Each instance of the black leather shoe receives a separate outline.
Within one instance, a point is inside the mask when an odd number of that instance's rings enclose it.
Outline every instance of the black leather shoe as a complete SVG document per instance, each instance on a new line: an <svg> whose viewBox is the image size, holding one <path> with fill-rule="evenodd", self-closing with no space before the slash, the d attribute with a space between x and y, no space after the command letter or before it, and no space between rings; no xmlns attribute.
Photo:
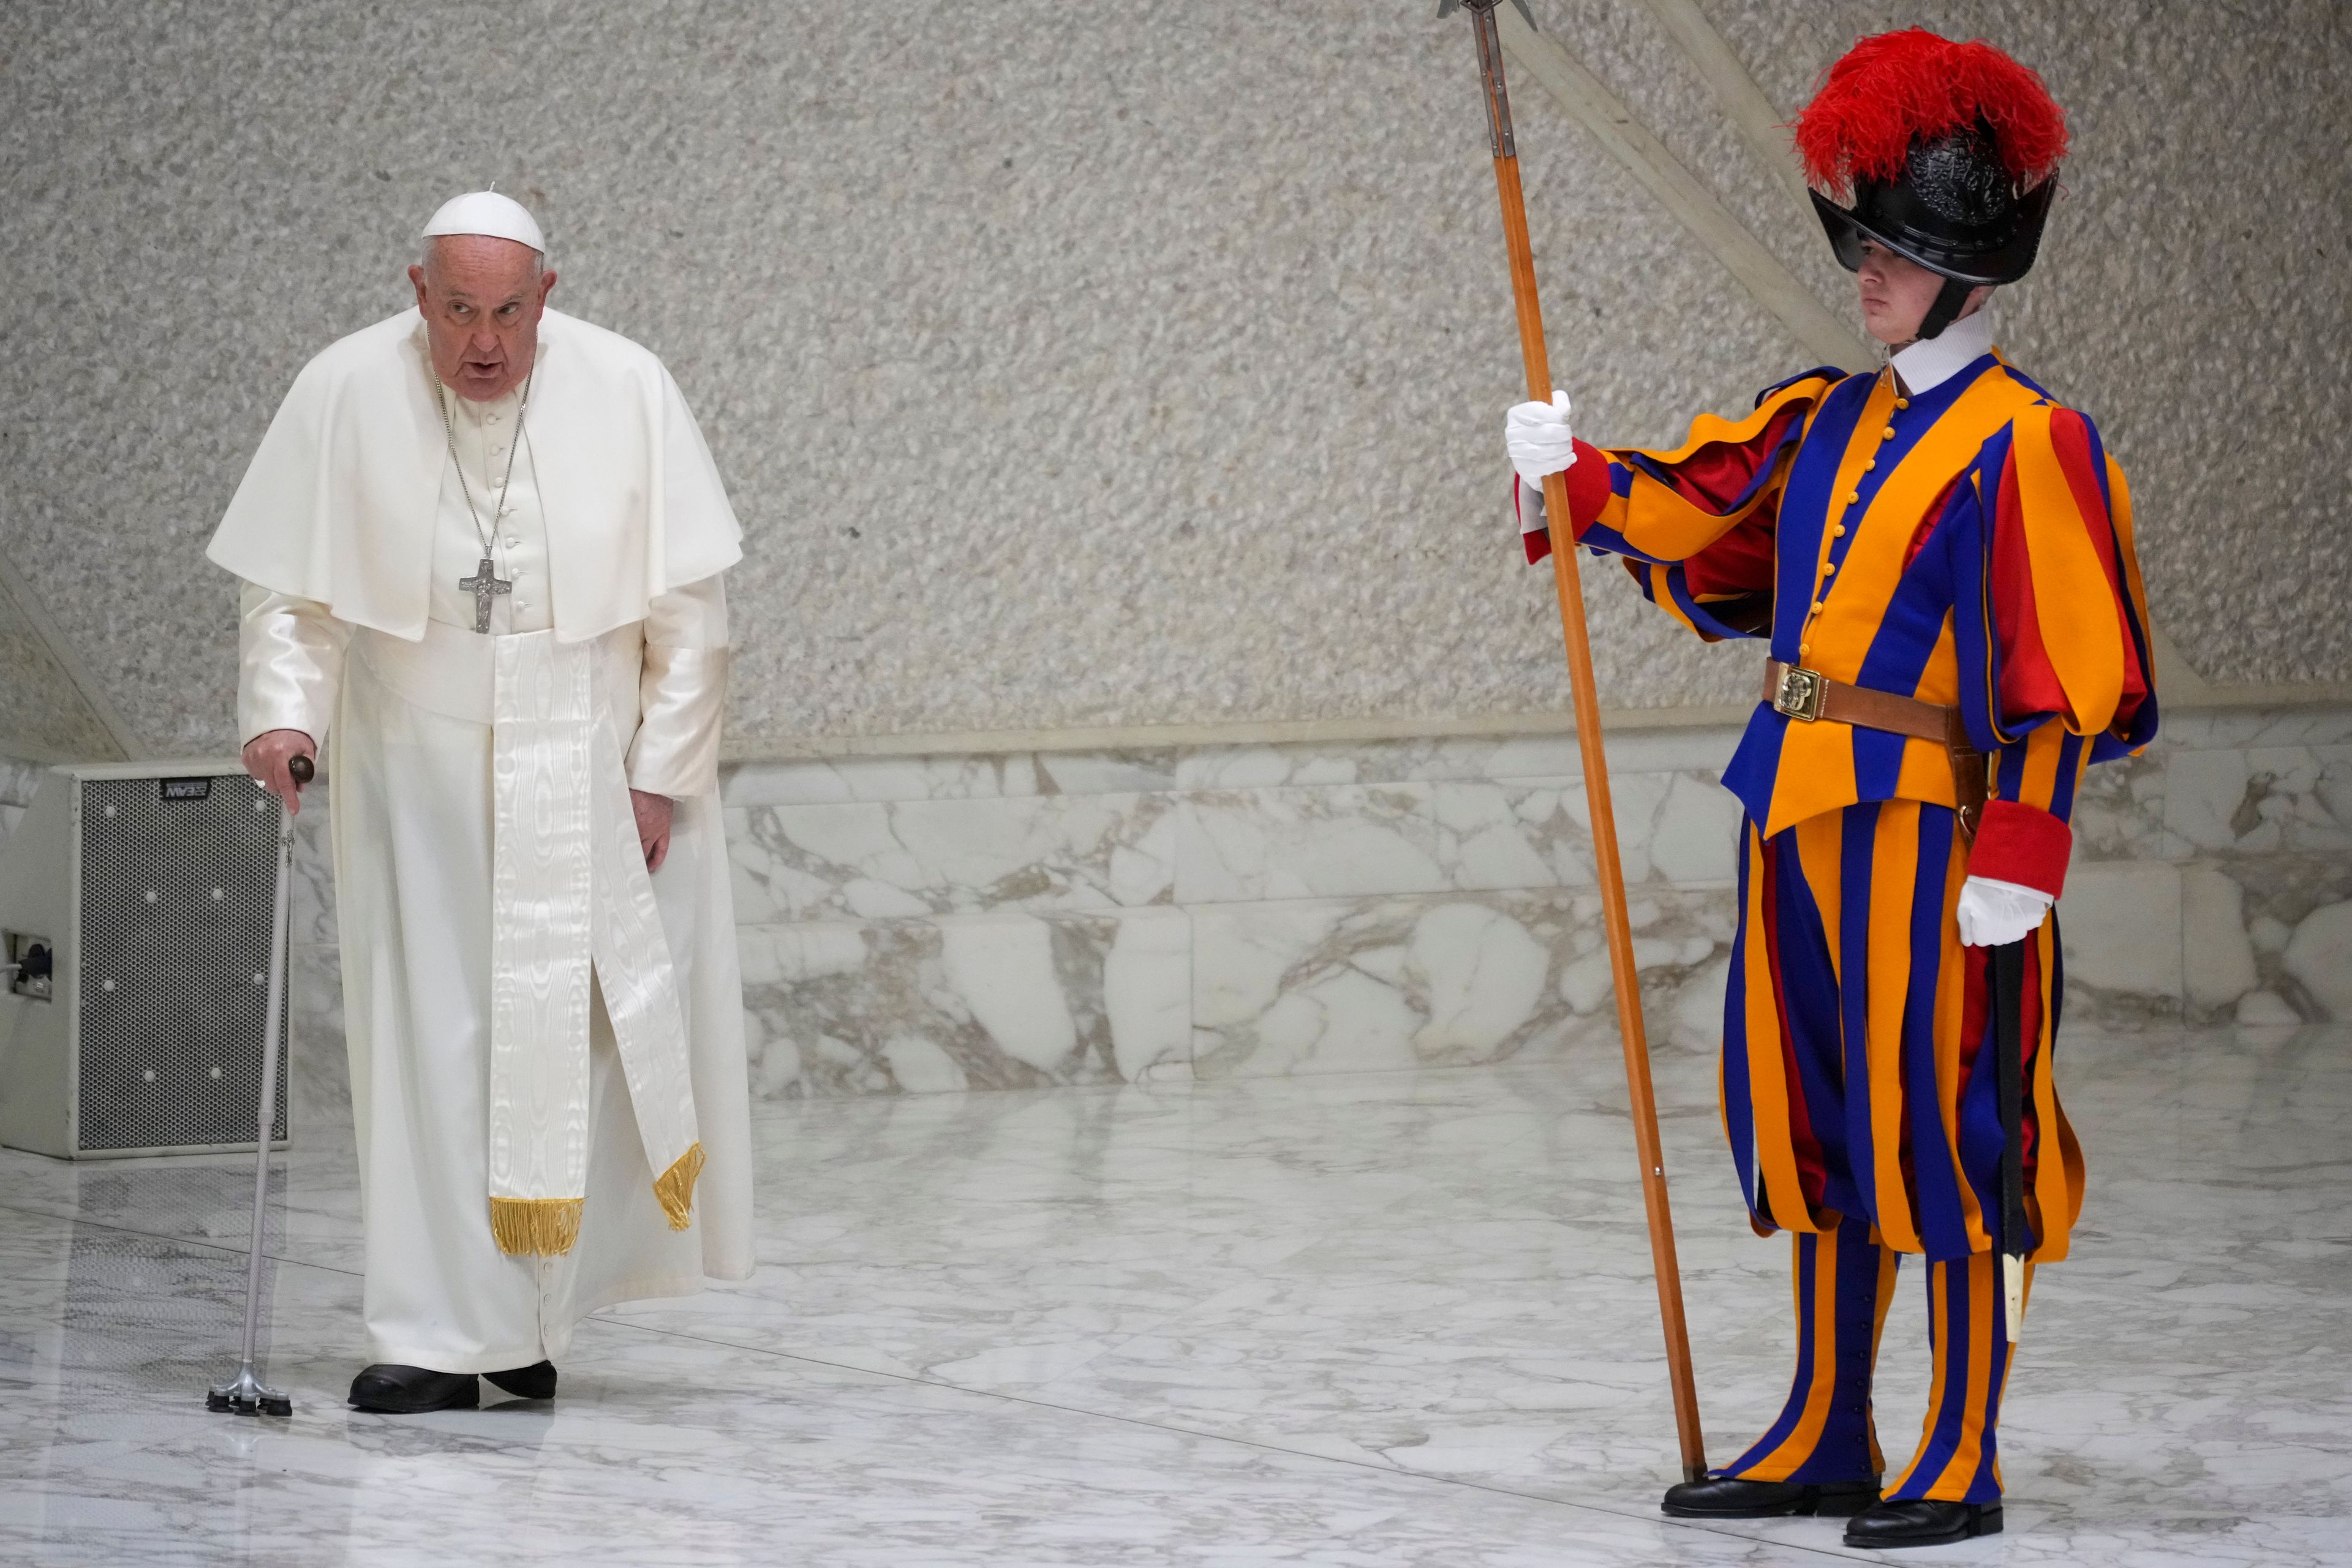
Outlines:
<svg viewBox="0 0 2352 1568"><path fill-rule="evenodd" d="M552 1398L556 1391L557 1371L551 1362L543 1360L528 1367L482 1374L492 1384L508 1394L525 1399L541 1400Z"/></svg>
<svg viewBox="0 0 2352 1568"><path fill-rule="evenodd" d="M1893 1500L1878 1502L1850 1521L1843 1537L1847 1546L1885 1549L1947 1544L2002 1532L2002 1509L2000 1503L1980 1504L1925 1500Z"/></svg>
<svg viewBox="0 0 2352 1568"><path fill-rule="evenodd" d="M1793 1516L1844 1517L1859 1514L1877 1501L1880 1483L1874 1479L1843 1483L1809 1484L1753 1480L1725 1477L1676 1484L1666 1491L1661 1508L1667 1515L1686 1518L1736 1519Z"/></svg>
<svg viewBox="0 0 2352 1568"><path fill-rule="evenodd" d="M409 1365L380 1363L367 1367L353 1380L348 1404L362 1411L389 1414L416 1414L448 1409L469 1409L478 1406L478 1386L476 1375L441 1373Z"/></svg>

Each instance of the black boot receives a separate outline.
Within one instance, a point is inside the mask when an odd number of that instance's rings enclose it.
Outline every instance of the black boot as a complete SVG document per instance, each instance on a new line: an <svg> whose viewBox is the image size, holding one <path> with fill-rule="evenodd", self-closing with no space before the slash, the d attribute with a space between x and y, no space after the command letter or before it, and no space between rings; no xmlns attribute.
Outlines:
<svg viewBox="0 0 2352 1568"><path fill-rule="evenodd" d="M508 1394L525 1399L541 1400L552 1398L556 1391L557 1371L551 1362L543 1360L530 1366L513 1370L483 1373L491 1383Z"/></svg>
<svg viewBox="0 0 2352 1568"><path fill-rule="evenodd" d="M1800 1516L1845 1517L1858 1514L1877 1501L1880 1483L1874 1479L1839 1483L1810 1484L1754 1480L1720 1477L1677 1484L1667 1490L1662 1503L1663 1512L1678 1518L1728 1519Z"/></svg>
<svg viewBox="0 0 2352 1568"><path fill-rule="evenodd" d="M1847 1546L1884 1549L1946 1544L2002 1532L2002 1509L2000 1503L1980 1504L1926 1500L1891 1500L1878 1502L1850 1521L1843 1537Z"/></svg>
<svg viewBox="0 0 2352 1568"><path fill-rule="evenodd" d="M389 1414L416 1414L448 1409L472 1409L478 1405L478 1386L475 1374L441 1373L409 1365L380 1363L367 1367L353 1380L348 1403L362 1411Z"/></svg>

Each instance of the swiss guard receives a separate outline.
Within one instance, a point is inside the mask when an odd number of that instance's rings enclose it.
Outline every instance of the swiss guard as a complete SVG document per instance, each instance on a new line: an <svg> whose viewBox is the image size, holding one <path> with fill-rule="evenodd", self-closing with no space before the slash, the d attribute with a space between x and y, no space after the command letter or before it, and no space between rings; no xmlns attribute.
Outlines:
<svg viewBox="0 0 2352 1568"><path fill-rule="evenodd" d="M1512 407L1506 423L1528 559L1549 553L1539 479L1564 468L1575 540L1622 558L1646 597L1703 638L1762 637L1761 700L1723 780L1744 805L1741 913L1727 988L1720 1085L1724 1123L1756 1231L1791 1233L1797 1321L1795 1383L1780 1415L1730 1465L1665 1492L1664 1512L1691 1519L1842 1516L1853 1547L1938 1545L2001 1531L1997 1421L2032 1265L2063 1259L2084 1191L2084 1161L2057 1095L2053 1059L2063 983L2054 911L2072 847L2069 816L2084 767L2144 748L2158 726L2148 627L2126 479L2087 416L2063 405L1995 350L1986 299L2032 268L2066 147L2064 118L2038 76L1995 47L1911 29L1864 38L1831 68L1793 129L1819 216L1889 363L1869 374L1814 369L1765 391L1743 420L1700 416L1679 447L1601 451L1570 437L1566 396ZM1874 1356L1905 1254L1923 1258L1934 1372L1923 1436L1889 1476L1871 1414Z"/></svg>

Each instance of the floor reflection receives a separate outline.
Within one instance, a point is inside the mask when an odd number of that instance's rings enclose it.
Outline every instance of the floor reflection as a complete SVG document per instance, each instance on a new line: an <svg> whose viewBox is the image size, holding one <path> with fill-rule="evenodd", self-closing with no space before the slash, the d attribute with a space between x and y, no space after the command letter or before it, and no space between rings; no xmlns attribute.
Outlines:
<svg viewBox="0 0 2352 1568"><path fill-rule="evenodd" d="M689 1301L638 1305L583 1325L555 1401L398 1420L349 1412L341 1394L363 1358L349 1130L315 1126L272 1176L265 1344L297 1411L288 1422L208 1415L202 1395L236 1360L251 1164L232 1159L79 1166L0 1155L0 1563L51 1564L837 1563L1293 1563L1349 1568L1824 1562L1841 1555L1834 1526L1801 1519L1693 1531L1654 1512L1675 1463L1640 1205L1613 1052L1510 1068L772 1106L756 1121L760 1274ZM2011 1528L1990 1552L2007 1564L2321 1564L2352 1560L2352 1402L2339 1363L2352 1332L2351 1029L2071 1038L2062 1068L2092 1174L2074 1258L2042 1275L2003 1431ZM1704 1415L1719 1458L1778 1408L1789 1372L1784 1243L1749 1237L1720 1146L1708 1058L1663 1047L1656 1065ZM1913 1288L1890 1319L1878 1405L1888 1447L1907 1450L1928 1373Z"/></svg>

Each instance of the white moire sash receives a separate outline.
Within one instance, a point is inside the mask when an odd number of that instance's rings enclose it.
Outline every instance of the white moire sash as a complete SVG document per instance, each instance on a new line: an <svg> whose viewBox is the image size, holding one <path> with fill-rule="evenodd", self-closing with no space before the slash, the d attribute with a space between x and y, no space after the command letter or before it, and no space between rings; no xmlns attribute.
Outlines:
<svg viewBox="0 0 2352 1568"><path fill-rule="evenodd" d="M562 1255L576 1244L584 1196L590 1137L592 986L602 993L657 1197L673 1229L687 1229L702 1158L692 1094L684 1015L669 950L638 837L623 763L621 714L636 715L639 632L635 625L588 641L561 643L553 630L490 637L436 622L416 643L362 629L360 651L386 685L420 707L491 726L493 766L491 1055L488 1086L488 1204L495 1239L508 1254Z"/></svg>

